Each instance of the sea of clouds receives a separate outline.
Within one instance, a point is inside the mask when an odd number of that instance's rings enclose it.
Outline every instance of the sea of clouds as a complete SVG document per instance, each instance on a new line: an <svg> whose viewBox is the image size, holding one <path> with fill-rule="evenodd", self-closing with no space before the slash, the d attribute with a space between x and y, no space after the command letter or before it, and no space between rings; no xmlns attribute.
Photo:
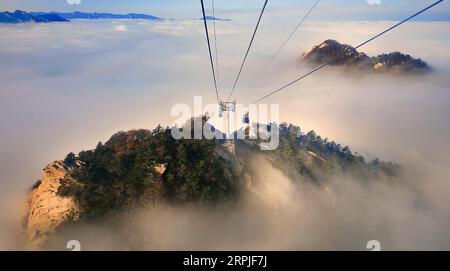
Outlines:
<svg viewBox="0 0 450 271"><path fill-rule="evenodd" d="M286 195L289 208L270 207L268 212L247 221L250 226L234 236L249 236L254 239L236 238L229 242L205 243L185 242L186 247L254 249L357 249L366 238L381 239L392 249L448 249L450 218L449 208L450 146L450 78L450 52L446 46L450 39L448 22L411 22L361 49L370 55L399 51L424 59L434 68L432 75L398 77L394 76L346 73L332 67L316 74L274 96L266 102L280 104L281 120L299 125L305 131L313 129L319 134L337 141L368 157L394 161L404 166L408 173L407 187L390 191L389 187L361 188L348 179L335 189L339 204L329 204L322 191L309 190L304 197ZM153 128L158 124L171 125L170 108L177 103L193 104L193 95L204 96L205 102L215 102L202 23L198 20L134 21L114 21L110 20L88 21L80 20L68 23L0 25L0 122L1 126L0 153L1 228L0 235L9 236L9 222L18 216L10 217L25 193L40 176L40 172L47 163L64 158L65 154L95 147L98 141L104 141L116 131L137 128ZM242 102L250 102L309 70L298 62L302 53L329 38L353 45L358 44L394 23L388 22L307 22L259 82L250 91L244 89L295 25L295 21L281 19L263 23L236 93ZM217 22L221 94L229 92L253 28L255 14L240 14L231 22ZM264 185L281 182L289 187L291 181L275 170ZM186 228L165 232L187 238L194 226L188 219ZM208 216L198 220L218 227L218 234L226 232L234 223L225 228L211 222L216 218ZM185 248L181 245L167 241L164 245L147 247L151 249ZM254 196L252 202L233 216L240 218L255 206ZM10 249L11 243L1 237L0 249ZM289 217L299 218L280 225L271 224ZM251 228L257 225L269 227L251 234ZM278 236L287 231L290 236ZM359 234L362 238L348 239Z"/></svg>

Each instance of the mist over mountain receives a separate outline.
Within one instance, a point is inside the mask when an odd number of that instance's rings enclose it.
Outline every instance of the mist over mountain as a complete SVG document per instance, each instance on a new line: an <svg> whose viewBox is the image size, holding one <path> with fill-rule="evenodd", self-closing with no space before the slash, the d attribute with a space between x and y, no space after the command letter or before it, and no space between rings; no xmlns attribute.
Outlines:
<svg viewBox="0 0 450 271"><path fill-rule="evenodd" d="M26 24L19 26L2 25L1 68L1 113L3 127L1 145L1 184L0 236L2 249L22 249L15 244L17 224L9 223L20 209L14 203L24 203L22 196L36 180L43 166L56 159L61 160L47 165L33 191L34 216L29 217L29 234L46 234L35 230L54 226L67 220L63 214L80 215L76 223L66 223L55 232L48 233L52 238L47 247L65 251L68 238L80 240L83 249L226 250L303 250L320 249L343 250L365 250L368 240L378 239L385 250L449 249L449 143L449 51L442 45L449 42L449 23L413 22L386 38L365 47L364 51L372 56L397 50L425 59L435 71L428 76L348 76L342 73L343 67L328 68L269 101L282 104L281 119L290 123L300 123L303 131L315 130L319 135L327 135L363 154L367 162L377 157L384 161L396 161L402 166L402 172L399 177L363 181L344 174L328 175L324 186L318 185L308 176L296 173L295 160L282 167L266 154L259 151L246 167L252 171L252 183L244 181L230 208L199 208L197 203L146 205L145 210L130 208L97 220L85 219L73 198L58 196L57 191L68 170L62 160L71 150L78 160L80 150L95 150L98 139L105 143L115 131L157 127L158 122L168 126L173 121L169 113L173 105L181 102L190 104L194 95L203 95L212 103L211 80L205 80L205 69L209 68L205 46L203 23L197 20L166 20L160 23L127 20L122 22L128 31L117 31L118 22L105 20L75 20L64 24ZM393 22L309 22L293 42L255 89L249 90L248 98L256 97L310 70L296 62L297 56L322 40L333 39L356 45L373 33L390 26ZM231 84L256 16L252 13L244 18L238 14L227 14L234 22L219 25L224 86ZM283 24L266 25L249 63L249 71L258 71L292 26L292 20ZM101 193L128 191L100 185L97 202L107 199ZM165 170L165 163L154 163L155 178ZM134 133L121 133L128 143L118 145L132 145ZM298 13L290 9L291 18L298 17ZM39 208L41 203L54 209Z"/></svg>
<svg viewBox="0 0 450 271"><path fill-rule="evenodd" d="M352 152L349 148L317 135L313 131L302 133L300 127L284 123L279 126L281 140L279 149L269 152L261 151L255 140L238 140L234 143L230 140L173 140L170 129L159 126L154 131L138 130L116 133L105 144L99 143L94 150L83 151L76 155L71 153L62 161L56 161L48 165L44 170L43 176L33 187L28 200L28 215L25 219L25 231L27 245L37 248L42 248L50 244L58 232L64 231L67 224L72 231L82 224L112 218L119 219L124 214L143 208L155 206L198 206L202 208L234 208L239 201L245 187L255 182L266 171L252 167L255 159L265 159L273 167L281 171L285 176L327 191L329 182L338 176L349 176L363 183L380 180L393 181L400 173L400 167L392 163L387 163L376 160L368 162L361 156ZM123 245L131 241L126 239Z"/></svg>
<svg viewBox="0 0 450 271"><path fill-rule="evenodd" d="M310 51L303 54L303 61L318 65L330 62L330 65L335 66L340 66L374 72L390 72L399 74L414 73L422 73L429 72L431 69L429 65L421 59L414 58L409 55L398 52L394 52L371 57L364 53L360 52L350 45L342 44L334 40L329 39L311 49Z"/></svg>

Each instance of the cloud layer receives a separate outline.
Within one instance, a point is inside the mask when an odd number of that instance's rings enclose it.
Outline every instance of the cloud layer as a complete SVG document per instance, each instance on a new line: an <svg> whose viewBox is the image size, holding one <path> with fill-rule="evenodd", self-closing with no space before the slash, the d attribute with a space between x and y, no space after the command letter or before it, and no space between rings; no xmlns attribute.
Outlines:
<svg viewBox="0 0 450 271"><path fill-rule="evenodd" d="M1 26L0 71L0 122L3 128L0 143L0 183L3 199L9 203L21 195L39 176L40 170L50 161L63 158L66 153L94 147L99 140L104 141L116 131L137 128L153 128L158 122L168 126L173 120L170 116L170 108L176 103L193 104L193 95L204 95L206 102L213 102L214 98L206 48L201 21L113 21L105 20L50 24ZM413 22L361 49L371 55L398 50L426 60L436 71L434 75L418 78L344 74L338 70L328 69L305 80L274 97L269 102L280 103L282 120L298 124L305 130L314 129L323 136L332 138L371 158L378 157L405 165L412 172L411 183L418 183L423 197L433 199L430 210L424 211L424 216L440 214L449 206L446 196L450 189L446 182L450 173L449 143L450 83L448 78L450 54L446 47L450 38L449 23L425 23ZM281 19L275 23L265 22L262 26L237 92L244 103L248 102L309 70L298 63L299 54L328 38L354 45L390 26L391 22L315 22L307 23L260 81L250 91L244 91L259 67L264 64L293 26L294 22ZM229 91L252 30L252 17L242 15L239 20L231 22L218 22L219 55L222 93ZM274 248L314 248L314 235L309 242L301 246L274 244ZM404 220L412 224L425 218L411 211ZM430 233L431 226L426 225L415 233ZM344 211L336 218L359 215ZM392 248L407 248L409 243L405 241ZM444 216L444 221L435 227L446 226L448 216ZM327 243L319 247L328 248L333 245ZM428 244L424 240L416 246ZM366 193L357 190L357 196ZM401 229L392 228L393 233Z"/></svg>

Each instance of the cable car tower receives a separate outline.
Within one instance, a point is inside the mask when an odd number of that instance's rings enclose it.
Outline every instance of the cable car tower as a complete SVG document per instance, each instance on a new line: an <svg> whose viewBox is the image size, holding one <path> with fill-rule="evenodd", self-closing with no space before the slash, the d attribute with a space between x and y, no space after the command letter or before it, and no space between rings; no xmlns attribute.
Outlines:
<svg viewBox="0 0 450 271"><path fill-rule="evenodd" d="M236 112L236 107L237 101L231 99L232 95L236 88L237 84L244 69L246 61L248 57L260 24L262 18L266 9L269 0L265 0L261 11L258 18L257 23L252 36L241 65L233 86L227 100L225 101L220 99L219 94L219 71L218 58L217 41L215 17L215 9L214 0L211 0L212 10L212 15L214 35L215 59L213 56L211 41L209 35L208 27L207 18L205 10L204 0L200 0L201 4L204 24L208 46L211 67L215 88L217 101L219 105L219 116L220 118L224 117L224 114L227 114L227 136L231 135L230 115Z"/></svg>
<svg viewBox="0 0 450 271"><path fill-rule="evenodd" d="M236 101L226 101L228 102L221 101L219 104L220 108L219 109L219 117L222 118L226 112L227 118L227 135L231 135L230 114L237 112L236 111ZM234 135L233 138L234 140Z"/></svg>

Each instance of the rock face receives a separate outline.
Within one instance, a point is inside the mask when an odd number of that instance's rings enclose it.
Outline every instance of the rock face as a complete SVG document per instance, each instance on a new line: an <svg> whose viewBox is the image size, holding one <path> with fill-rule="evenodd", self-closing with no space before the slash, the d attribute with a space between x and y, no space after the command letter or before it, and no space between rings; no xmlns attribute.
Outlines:
<svg viewBox="0 0 450 271"><path fill-rule="evenodd" d="M55 161L47 166L43 171L41 180L36 183L28 196L27 203L27 214L25 218L24 229L25 244L30 249L41 249L59 228L66 222L76 222L84 212L78 205L72 197L63 197L58 194L58 191L61 186L63 181L71 169L65 165L63 161ZM155 188L146 190L142 196L142 203L154 203L162 200ZM154 168L157 175L151 179L155 182L160 182L160 178L167 169L167 164L156 164ZM70 181L77 181L72 179Z"/></svg>
<svg viewBox="0 0 450 271"><path fill-rule="evenodd" d="M215 149L215 153L221 157L226 160L231 161L233 157L236 153L234 141L232 140L224 140L222 144L217 145Z"/></svg>
<svg viewBox="0 0 450 271"><path fill-rule="evenodd" d="M359 52L350 45L342 44L334 40L327 40L319 45L314 47L310 51L303 54L303 60L312 64L319 65L329 62L330 65L337 66L343 66L367 71L378 72L390 72L400 74L409 73L426 72L430 70L430 67L425 62L420 59L416 59L407 54L403 54L399 52L395 52L387 54L382 54L375 57L370 57L363 52Z"/></svg>
<svg viewBox="0 0 450 271"><path fill-rule="evenodd" d="M29 194L27 202L28 208L28 213L25 219L25 239L27 246L32 249L40 249L60 225L68 221L76 221L79 217L79 209L73 198L66 198L58 196L57 193L62 181L69 169L60 161L55 161L47 166L43 171L41 180L37 183Z"/></svg>
<svg viewBox="0 0 450 271"><path fill-rule="evenodd" d="M310 51L303 54L303 59L311 62L320 64L325 63L331 61L330 65L352 65L359 64L363 62L369 61L369 57L365 54L359 52L351 46L342 44L334 40L327 40L319 45L314 47Z"/></svg>
<svg viewBox="0 0 450 271"><path fill-rule="evenodd" d="M117 153L122 153L127 151L136 149L140 143L151 137L151 131L142 129L138 130L133 130L126 132L121 131L112 136L108 143L113 149Z"/></svg>

